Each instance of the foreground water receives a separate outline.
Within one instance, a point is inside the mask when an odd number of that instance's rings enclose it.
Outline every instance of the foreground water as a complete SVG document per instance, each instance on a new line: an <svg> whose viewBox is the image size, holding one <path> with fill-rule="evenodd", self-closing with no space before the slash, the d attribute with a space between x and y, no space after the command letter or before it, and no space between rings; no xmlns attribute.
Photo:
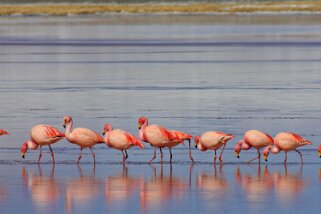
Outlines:
<svg viewBox="0 0 321 214"><path fill-rule="evenodd" d="M73 213L103 212L124 213L130 212L177 213L189 212L264 213L279 212L288 213L317 212L320 208L320 163L316 151L320 137L320 107L321 27L313 16L305 15L272 17L263 20L261 16L141 16L72 17L63 18L41 17L4 17L0 19L0 94L0 127L10 132L11 136L1 136L0 159L0 211L6 213L56 213L60 212ZM96 146L97 164L94 169L90 153L86 152L79 167L75 163L79 149L63 140L53 146L58 164L53 168L47 149L40 167L36 163L38 151L27 152L26 160L21 160L19 147L28 136L30 128L37 123L51 124L62 130L62 117L67 114L73 115L75 126L88 127L99 132L107 122L136 134L137 130L137 118L142 115L148 116L151 123L156 123L197 135L208 130L217 130L234 134L237 138L230 142L224 155L224 165L212 166L212 152L201 153L193 149L196 162L193 166L189 161L187 145L174 148L174 163L169 164L166 150L164 164L160 164L158 158L152 166L145 164L152 154L152 148L148 147L143 151L134 148L129 151L129 158L126 167L120 163L121 154L102 145ZM283 154L271 156L268 163L247 165L246 161L255 156L255 151L241 152L241 161L234 157L233 147L247 129L262 129L274 136L278 131L294 131L315 143L311 146L301 149L306 163L302 166L296 153L290 154L287 169L282 164Z"/></svg>

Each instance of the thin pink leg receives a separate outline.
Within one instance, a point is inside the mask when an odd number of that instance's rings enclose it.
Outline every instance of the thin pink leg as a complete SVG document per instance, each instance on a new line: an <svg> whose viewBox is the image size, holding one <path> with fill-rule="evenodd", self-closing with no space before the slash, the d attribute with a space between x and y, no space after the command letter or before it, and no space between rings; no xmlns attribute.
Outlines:
<svg viewBox="0 0 321 214"><path fill-rule="evenodd" d="M285 156L284 163L285 165L287 161L287 152L285 152Z"/></svg>
<svg viewBox="0 0 321 214"><path fill-rule="evenodd" d="M216 157L217 159L216 154L216 150L214 150L214 165L216 162Z"/></svg>
<svg viewBox="0 0 321 214"><path fill-rule="evenodd" d="M128 158L127 150L125 148L125 160L129 159Z"/></svg>
<svg viewBox="0 0 321 214"><path fill-rule="evenodd" d="M162 148L160 148L161 158L161 162L163 162L163 155Z"/></svg>
<svg viewBox="0 0 321 214"><path fill-rule="evenodd" d="M170 154L170 164L172 161L172 153L171 148L169 148Z"/></svg>
<svg viewBox="0 0 321 214"><path fill-rule="evenodd" d="M156 147L154 147L154 154L151 160L148 161L149 165L156 157Z"/></svg>
<svg viewBox="0 0 321 214"><path fill-rule="evenodd" d="M51 153L53 163L55 163L54 154L54 153L50 145L49 144L49 148Z"/></svg>
<svg viewBox="0 0 321 214"><path fill-rule="evenodd" d="M42 146L40 146L40 151L38 160L38 164L39 164L42 157Z"/></svg>
<svg viewBox="0 0 321 214"><path fill-rule="evenodd" d="M219 161L222 163L223 162L222 159L222 155L226 146L226 144L224 144L224 145L221 152L219 157Z"/></svg>
<svg viewBox="0 0 321 214"><path fill-rule="evenodd" d="M191 147L191 141L192 140L188 139L189 143L189 156L191 161L194 162L194 160L192 156Z"/></svg>
<svg viewBox="0 0 321 214"><path fill-rule="evenodd" d="M94 160L94 164L96 164L95 155L95 154L92 149L92 147L89 147L90 150L92 154Z"/></svg>
<svg viewBox="0 0 321 214"><path fill-rule="evenodd" d="M259 149L257 150L258 152L258 156L248 161L248 163L249 163L257 159L259 159L259 163L260 161L260 157L261 157Z"/></svg>
<svg viewBox="0 0 321 214"><path fill-rule="evenodd" d="M122 152L123 159L123 163L125 163L126 158L123 150L121 150Z"/></svg>
<svg viewBox="0 0 321 214"><path fill-rule="evenodd" d="M82 157L82 152L83 148L80 148L80 152L77 163L78 165Z"/></svg>
<svg viewBox="0 0 321 214"><path fill-rule="evenodd" d="M294 150L298 153L299 153L301 159L301 163L303 163L303 160L302 153L296 149Z"/></svg>

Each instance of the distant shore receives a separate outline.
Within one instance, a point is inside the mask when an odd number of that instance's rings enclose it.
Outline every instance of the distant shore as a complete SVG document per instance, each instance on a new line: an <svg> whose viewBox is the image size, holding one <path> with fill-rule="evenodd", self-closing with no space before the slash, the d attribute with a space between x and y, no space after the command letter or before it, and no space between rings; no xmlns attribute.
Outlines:
<svg viewBox="0 0 321 214"><path fill-rule="evenodd" d="M254 2L228 3L190 3L186 4L182 3L150 3L118 4L98 4L88 3L80 4L64 3L54 4L50 3L46 4L4 4L0 5L0 16L21 15L52 15L56 16L77 15L95 14L95 15L115 13L134 14L155 14L159 13L176 14L203 14L220 13L224 14L251 13L321 13L321 2L307 1L296 2L290 1L288 2L260 2L252 3Z"/></svg>

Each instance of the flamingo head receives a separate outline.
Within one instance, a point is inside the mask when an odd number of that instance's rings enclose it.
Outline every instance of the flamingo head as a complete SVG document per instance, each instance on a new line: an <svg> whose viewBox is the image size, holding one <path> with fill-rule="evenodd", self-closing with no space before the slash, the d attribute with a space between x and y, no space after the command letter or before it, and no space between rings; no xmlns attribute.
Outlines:
<svg viewBox="0 0 321 214"><path fill-rule="evenodd" d="M24 141L26 142L22 145L21 150L21 157L24 158L25 158L25 155L28 149L28 141Z"/></svg>
<svg viewBox="0 0 321 214"><path fill-rule="evenodd" d="M244 141L242 140L240 141L236 144L234 148L235 156L238 158L240 158L239 153L240 155L241 149L241 145L242 145Z"/></svg>
<svg viewBox="0 0 321 214"><path fill-rule="evenodd" d="M318 148L318 154L321 159L321 143Z"/></svg>
<svg viewBox="0 0 321 214"><path fill-rule="evenodd" d="M72 120L72 119L70 115L66 115L63 119L63 127L66 128L66 127Z"/></svg>
<svg viewBox="0 0 321 214"><path fill-rule="evenodd" d="M198 148L198 145L200 141L200 136L195 136L194 138L195 148Z"/></svg>
<svg viewBox="0 0 321 214"><path fill-rule="evenodd" d="M0 128L0 136L3 135L8 135L9 133L4 130L1 130Z"/></svg>
<svg viewBox="0 0 321 214"><path fill-rule="evenodd" d="M269 155L271 148L271 146L266 146L268 147L265 147L262 153L263 154L263 158L266 162Z"/></svg>
<svg viewBox="0 0 321 214"><path fill-rule="evenodd" d="M106 124L105 123L104 128L102 132L103 135L105 135L105 133L110 131L114 129L113 128L111 124Z"/></svg>
<svg viewBox="0 0 321 214"><path fill-rule="evenodd" d="M145 125L143 124L148 125L148 121L147 117L141 116L138 120L138 129L141 129L142 125Z"/></svg>

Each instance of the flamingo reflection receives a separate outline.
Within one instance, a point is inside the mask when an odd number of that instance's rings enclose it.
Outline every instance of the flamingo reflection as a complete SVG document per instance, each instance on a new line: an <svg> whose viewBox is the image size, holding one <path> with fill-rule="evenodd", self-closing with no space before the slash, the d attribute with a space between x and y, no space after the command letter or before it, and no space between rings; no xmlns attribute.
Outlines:
<svg viewBox="0 0 321 214"><path fill-rule="evenodd" d="M227 180L224 176L223 167L223 165L220 165L218 173L217 171L216 164L214 164L214 175L211 175L203 172L197 175L196 184L197 189L201 190L201 191L203 198L208 199L220 198L226 195L229 189L229 184ZM191 166L191 170L192 168L194 166ZM211 203L213 202L212 200Z"/></svg>
<svg viewBox="0 0 321 214"><path fill-rule="evenodd" d="M184 193L183 191L186 187L184 180L178 178L172 177L172 166L170 163L170 171L169 176L164 175L163 170L163 164L161 164L160 174L161 175L157 176L156 167L152 166L151 167L153 171L153 176L151 180L147 182L145 182L140 192L140 197L141 207L143 211L150 209L159 209L164 206L170 201L177 200L182 197Z"/></svg>
<svg viewBox="0 0 321 214"><path fill-rule="evenodd" d="M54 178L54 166L56 165L52 165L51 171L49 176L44 176L43 173L42 169L40 165L38 165L39 175L32 173L28 173L26 168L24 166L22 169L22 177L23 185L31 194L33 203L37 205L39 207L45 207L54 203L57 202L60 197L60 185L58 181Z"/></svg>
<svg viewBox="0 0 321 214"><path fill-rule="evenodd" d="M93 168L91 175L87 176L84 176L83 173L82 169L80 165L77 165L79 173L79 178L76 178L70 179L66 182L65 205L65 212L68 213L73 213L73 209L75 205L79 205L84 206L88 205L91 202L99 195L99 183L96 179L95 176L95 165Z"/></svg>
<svg viewBox="0 0 321 214"><path fill-rule="evenodd" d="M105 182L105 195L106 199L109 204L114 204L115 202L119 202L121 203L126 201L135 191L143 182L143 177L136 178L128 176L128 170L127 166L123 163L122 173L121 175L108 177Z"/></svg>
<svg viewBox="0 0 321 214"><path fill-rule="evenodd" d="M251 202L262 202L266 201L267 195L272 193L273 183L273 179L268 170L267 166L264 167L263 173L261 173L261 167L262 166L258 165L257 173L256 175L248 174L243 175L241 172L239 166L236 170L235 174L236 182L240 185L241 185L244 190L245 191L247 200Z"/></svg>
<svg viewBox="0 0 321 214"><path fill-rule="evenodd" d="M284 167L284 175L279 172L274 173L273 178L274 178L275 190L276 196L281 203L282 204L285 202L292 202L298 195L303 189L306 185L306 182L303 180L302 175L303 165L301 165L299 172L295 174L289 174L287 168L286 164Z"/></svg>

